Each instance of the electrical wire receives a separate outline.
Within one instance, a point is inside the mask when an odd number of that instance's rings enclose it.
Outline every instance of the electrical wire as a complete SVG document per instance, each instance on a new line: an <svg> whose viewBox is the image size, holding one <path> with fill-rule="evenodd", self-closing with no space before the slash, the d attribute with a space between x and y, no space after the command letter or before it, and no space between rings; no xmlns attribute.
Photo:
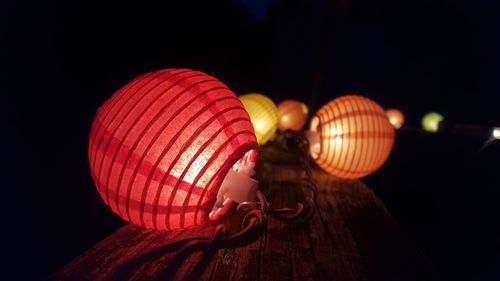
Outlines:
<svg viewBox="0 0 500 281"><path fill-rule="evenodd" d="M237 207L237 211L245 213L238 232L230 234L222 224L217 225L212 237L201 236L186 238L174 241L162 246L148 251L125 262L114 271L109 280L125 280L147 262L153 259L158 259L170 252L177 251L176 255L167 263L164 270L157 276L157 280L171 280L175 277L177 270L187 258L196 252L202 252L201 257L183 279L190 281L197 280L203 273L215 254L222 248L238 248L257 240L267 230L267 215L284 222L292 224L302 224L307 222L312 216L316 207L317 187L313 180L312 172L308 155L309 143L304 134L299 132L285 131L286 145L288 149L297 150L300 155L299 159L302 169L306 172L303 181L307 193L303 202L297 204L297 208L273 208L261 192L257 191L257 202L242 202Z"/></svg>
<svg viewBox="0 0 500 281"><path fill-rule="evenodd" d="M317 187L313 179L312 171L309 158L309 142L304 133L288 130L284 134L284 138L285 142L281 144L289 150L295 150L299 152L299 159L301 166L305 173L305 177L302 181L307 192L307 193L303 202L297 204L297 208L288 208L290 207L276 209L271 206L268 206L268 214L272 217L278 220L293 224L303 224L308 222L314 213L316 207Z"/></svg>
<svg viewBox="0 0 500 281"><path fill-rule="evenodd" d="M216 226L215 232L212 237L201 236L186 238L174 241L160 247L150 250L127 261L116 269L108 280L125 280L143 265L147 262L153 259L158 259L170 252L177 251L176 255L167 263L165 269L157 276L157 280L171 280L174 278L178 268L181 267L186 258L196 252L202 252L201 259L195 264L193 268L184 278L184 280L198 280L199 276L202 274L217 251L223 248L237 248L248 244L258 239L267 228L267 217L266 212L268 203L262 193L258 190L257 195L259 202L244 202L240 204L236 210L246 212L242 220L240 231L233 233L228 233L224 225L220 224Z"/></svg>

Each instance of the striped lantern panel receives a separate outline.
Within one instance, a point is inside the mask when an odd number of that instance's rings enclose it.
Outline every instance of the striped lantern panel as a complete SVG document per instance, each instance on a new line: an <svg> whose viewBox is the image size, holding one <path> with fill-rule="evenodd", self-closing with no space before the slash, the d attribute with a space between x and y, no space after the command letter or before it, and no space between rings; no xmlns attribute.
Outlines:
<svg viewBox="0 0 500 281"><path fill-rule="evenodd" d="M356 95L347 95L335 99L321 108L311 120L310 130L319 133L320 140L319 151L311 151L312 156L320 167L329 173L338 177L348 179L353 179L367 176L380 168L387 159L392 149L394 141L394 129L389 121L385 112L378 104L367 98Z"/></svg>
<svg viewBox="0 0 500 281"><path fill-rule="evenodd" d="M114 212L127 221L149 228L167 230L183 229L205 224L220 217L232 202L227 199L223 206L214 208L217 192L225 176L235 163L241 159L250 159L255 163L258 148L252 124L241 102L223 83L204 73L187 69L167 69L148 73L137 78L120 89L99 108L94 119L89 142L89 158L92 175L101 197Z"/></svg>
<svg viewBox="0 0 500 281"><path fill-rule="evenodd" d="M303 103L295 100L285 100L278 104L277 108L279 115L279 130L284 131L289 130L298 131L302 129L305 123L307 118L308 112L307 106Z"/></svg>
<svg viewBox="0 0 500 281"><path fill-rule="evenodd" d="M277 107L271 99L261 94L255 93L249 93L251 94L246 94L239 97L250 117L253 124L258 143L262 145L274 137L278 124L279 119Z"/></svg>

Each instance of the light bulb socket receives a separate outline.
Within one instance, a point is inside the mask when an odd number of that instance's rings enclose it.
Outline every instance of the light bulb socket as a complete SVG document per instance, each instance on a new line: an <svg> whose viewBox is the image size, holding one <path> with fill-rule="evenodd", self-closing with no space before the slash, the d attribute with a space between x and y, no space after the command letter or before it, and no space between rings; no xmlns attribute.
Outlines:
<svg viewBox="0 0 500 281"><path fill-rule="evenodd" d="M320 134L314 131L307 131L306 130L305 135L309 142L309 150L311 157L315 158L314 159L318 158L320 151Z"/></svg>
<svg viewBox="0 0 500 281"><path fill-rule="evenodd" d="M222 196L230 199L238 203L255 201L256 193L258 189L258 181L252 178L246 173L242 171L238 171L231 169L227 174L221 186L219 193L217 197Z"/></svg>

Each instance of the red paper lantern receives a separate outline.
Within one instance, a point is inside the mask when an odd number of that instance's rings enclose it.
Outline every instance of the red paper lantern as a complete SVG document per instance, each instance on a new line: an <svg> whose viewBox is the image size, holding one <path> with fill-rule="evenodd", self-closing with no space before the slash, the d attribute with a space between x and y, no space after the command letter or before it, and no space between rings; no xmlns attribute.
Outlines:
<svg viewBox="0 0 500 281"><path fill-rule="evenodd" d="M148 73L137 78L119 90L100 107L94 119L90 137L89 156L92 175L102 199L123 219L148 228L169 230L189 228L219 219L233 202L217 193L231 169L253 166L256 160L258 147L251 121L239 99L220 81L202 72L185 69L167 69Z"/></svg>
<svg viewBox="0 0 500 281"><path fill-rule="evenodd" d="M391 152L394 140L394 129L381 106L369 99L358 95L347 95L335 99L321 108L311 120L309 137L310 141L310 153L320 167L331 174L341 178L352 179L363 177L372 173L381 167Z"/></svg>

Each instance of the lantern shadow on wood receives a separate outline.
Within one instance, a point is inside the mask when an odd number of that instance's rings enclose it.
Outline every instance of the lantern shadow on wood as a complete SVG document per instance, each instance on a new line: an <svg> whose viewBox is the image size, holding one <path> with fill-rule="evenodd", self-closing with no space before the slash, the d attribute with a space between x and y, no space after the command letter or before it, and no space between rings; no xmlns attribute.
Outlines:
<svg viewBox="0 0 500 281"><path fill-rule="evenodd" d="M346 95L333 100L321 108L311 120L310 129L310 153L312 157L320 167L329 173L341 178L352 179L363 177L372 173L381 167L391 152L394 140L394 129L390 123L384 110L375 102L365 97L354 95Z"/></svg>
<svg viewBox="0 0 500 281"><path fill-rule="evenodd" d="M219 189L226 175L236 163L242 164L255 163L258 148L252 124L247 113L238 98L220 81L202 72L185 69L167 69L148 73L137 78L120 89L100 107L94 119L89 142L89 158L92 175L100 195L113 211L125 220L148 228L168 230L189 228L205 224L222 216L232 203L229 198L214 207Z"/></svg>
<svg viewBox="0 0 500 281"><path fill-rule="evenodd" d="M356 189L362 190L367 189L371 189L364 183L358 179L345 179L331 175L318 168L313 169L314 176L317 181L322 183L318 188L318 193L321 197L322 194L331 194L344 192L348 189L351 192L356 192Z"/></svg>

